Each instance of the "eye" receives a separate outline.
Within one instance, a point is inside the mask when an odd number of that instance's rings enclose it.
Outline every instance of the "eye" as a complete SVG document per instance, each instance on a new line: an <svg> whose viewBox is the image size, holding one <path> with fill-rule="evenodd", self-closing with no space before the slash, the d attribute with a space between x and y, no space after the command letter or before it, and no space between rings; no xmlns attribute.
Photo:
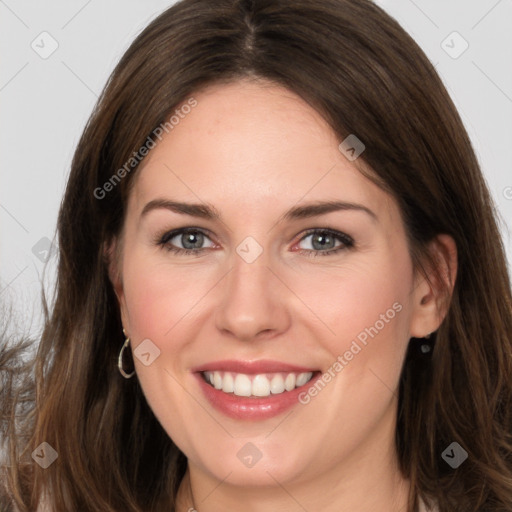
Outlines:
<svg viewBox="0 0 512 512"><path fill-rule="evenodd" d="M207 234L202 228L189 228L181 228L167 232L157 237L156 244L175 254L192 255L200 255L207 249L214 246ZM299 252L306 253L308 257L324 256L334 254L354 247L354 241L350 236L338 231L325 228L309 229L298 244L310 238L309 247L301 249ZM210 240L210 246L203 247L205 240ZM178 243L183 247L176 247Z"/></svg>
<svg viewBox="0 0 512 512"><path fill-rule="evenodd" d="M317 229L308 230L305 236L301 239L299 243L311 237L311 242L305 245L309 245L311 247L301 250L302 253L305 249L310 257L331 255L354 247L354 240L349 236L341 232L329 229ZM336 239L340 242L336 246Z"/></svg>
<svg viewBox="0 0 512 512"><path fill-rule="evenodd" d="M205 231L197 228L183 228L164 233L162 236L159 236L156 243L171 252L178 254L193 254L197 255L203 252L207 247L202 247L205 239L209 239ZM177 242L178 243L182 244L182 247L176 247ZM213 247L212 243L209 247Z"/></svg>

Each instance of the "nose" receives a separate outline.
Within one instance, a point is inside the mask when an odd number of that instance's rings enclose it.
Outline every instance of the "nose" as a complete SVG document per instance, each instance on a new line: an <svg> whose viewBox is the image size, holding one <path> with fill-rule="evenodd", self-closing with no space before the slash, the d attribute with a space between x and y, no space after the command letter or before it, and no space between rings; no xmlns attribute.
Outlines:
<svg viewBox="0 0 512 512"><path fill-rule="evenodd" d="M292 293L277 276L277 272L269 264L269 260L264 252L254 261L249 263L235 253L233 259L233 266L226 276L222 288L222 297L217 309L216 320L216 325L219 330L241 341L249 341L272 337L283 332L289 327L290 313L287 307L287 295Z"/></svg>

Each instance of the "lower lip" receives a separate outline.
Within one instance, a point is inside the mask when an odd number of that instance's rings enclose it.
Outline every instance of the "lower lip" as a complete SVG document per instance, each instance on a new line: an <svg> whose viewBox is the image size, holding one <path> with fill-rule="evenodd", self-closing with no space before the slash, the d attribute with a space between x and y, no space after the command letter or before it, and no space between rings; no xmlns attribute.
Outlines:
<svg viewBox="0 0 512 512"><path fill-rule="evenodd" d="M212 406L227 416L235 419L244 420L262 420L274 417L289 409L299 403L298 396L306 389L312 386L317 379L321 376L321 372L317 372L306 384L291 391L286 391L280 394L272 395L265 397L246 397L229 394L215 388L206 382L201 373L194 373L205 396Z"/></svg>

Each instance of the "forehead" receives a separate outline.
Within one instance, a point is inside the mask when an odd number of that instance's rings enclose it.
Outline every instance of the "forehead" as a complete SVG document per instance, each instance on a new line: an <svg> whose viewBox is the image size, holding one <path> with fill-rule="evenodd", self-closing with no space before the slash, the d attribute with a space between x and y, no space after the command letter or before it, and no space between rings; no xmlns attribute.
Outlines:
<svg viewBox="0 0 512 512"><path fill-rule="evenodd" d="M178 122L149 153L137 172L132 203L137 210L141 210L147 201L166 194L185 200L203 200L216 205L219 210L228 210L232 206L235 211L241 207L261 213L262 206L280 205L289 206L301 201L326 200L336 199L362 203L387 215L394 214L392 198L362 174L338 149L340 140L320 114L292 91L269 82L245 80L228 84L215 84L193 95L197 105L186 114L181 116Z"/></svg>

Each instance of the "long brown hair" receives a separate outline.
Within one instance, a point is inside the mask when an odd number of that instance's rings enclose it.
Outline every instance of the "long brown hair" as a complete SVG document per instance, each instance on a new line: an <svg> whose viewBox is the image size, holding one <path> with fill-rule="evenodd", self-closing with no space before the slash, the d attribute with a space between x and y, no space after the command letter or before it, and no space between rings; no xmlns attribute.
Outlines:
<svg viewBox="0 0 512 512"><path fill-rule="evenodd" d="M372 177L395 197L403 214L413 263L420 270L430 264L428 245L438 233L453 236L458 250L458 272L447 315L436 333L432 356L422 357L411 339L400 382L396 444L401 470L411 483L409 511L417 510L418 498L437 502L441 511L510 511L512 507L512 316L510 281L493 205L465 128L442 82L424 53L398 23L369 0L183 0L162 13L136 38L111 75L77 146L58 221L60 255L55 296L33 365L27 365L26 387L34 390L33 409L23 417L23 433L15 418L16 398L7 399L3 410L9 421L10 462L4 464L6 490L21 511L34 511L43 489L50 489L52 511L143 511L174 510L176 493L186 468L186 458L156 420L136 379L125 381L115 367L123 338L118 305L108 274L104 247L121 232L131 182L138 169L136 164L109 188L104 186L182 102L207 85L253 77L267 79L296 93L323 115L340 141L353 132L367 146L360 159L371 171ZM57 451L58 459L45 470L33 462L29 454L44 441ZM440 455L454 441L468 452L468 460L453 470Z"/></svg>

